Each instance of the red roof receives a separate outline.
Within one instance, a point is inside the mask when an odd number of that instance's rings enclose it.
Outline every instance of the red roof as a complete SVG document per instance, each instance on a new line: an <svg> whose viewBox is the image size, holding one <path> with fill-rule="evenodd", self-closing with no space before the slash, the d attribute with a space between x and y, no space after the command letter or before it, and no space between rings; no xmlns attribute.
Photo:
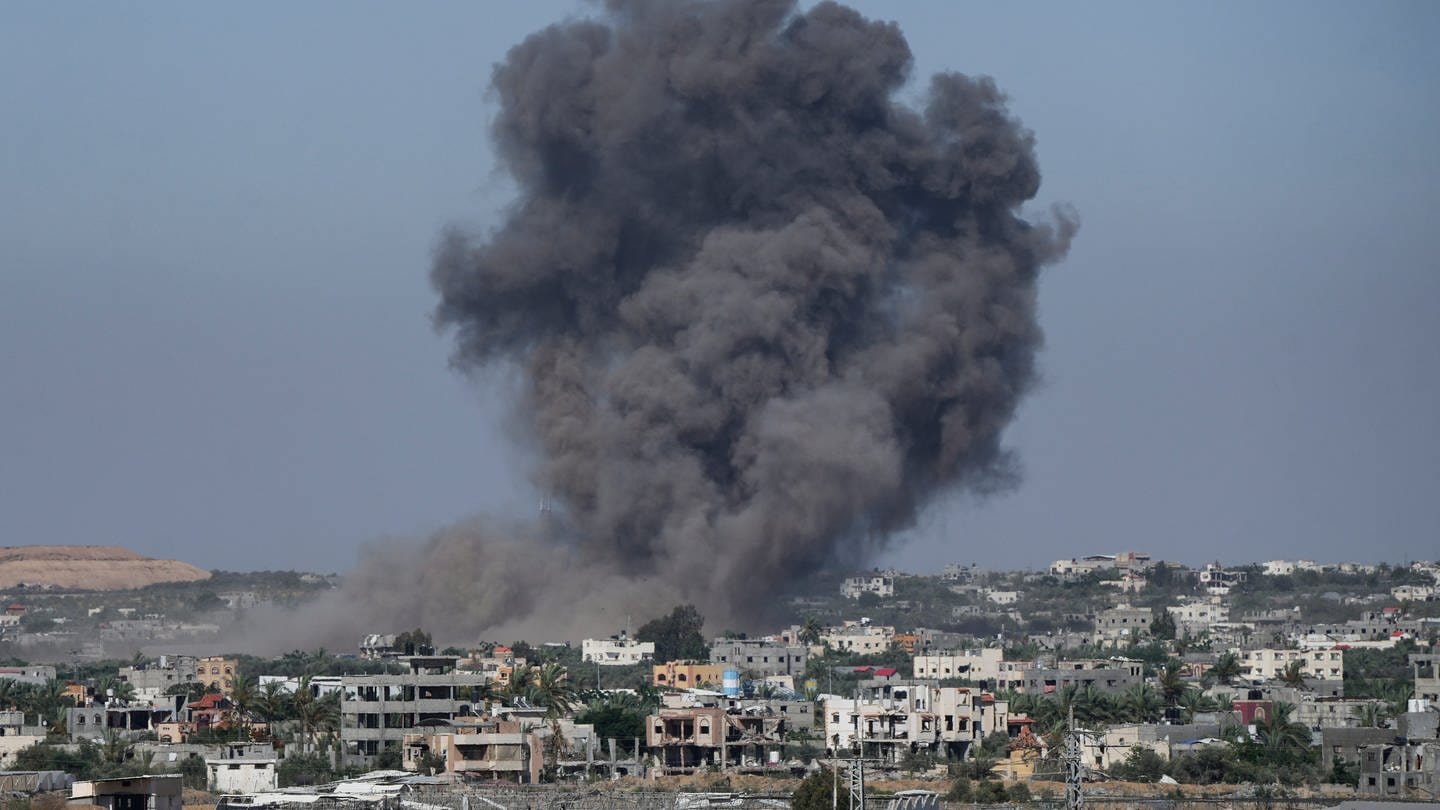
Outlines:
<svg viewBox="0 0 1440 810"><path fill-rule="evenodd" d="M897 674L898 670L894 668L884 667L886 668L878 668L874 670L875 675L885 678L889 678Z"/></svg>
<svg viewBox="0 0 1440 810"><path fill-rule="evenodd" d="M853 668L853 672L871 672L872 667L868 665L860 665Z"/></svg>
<svg viewBox="0 0 1440 810"><path fill-rule="evenodd" d="M203 695L200 699L191 703L190 707L196 709L213 709L220 708L220 702L225 700L225 695L217 693L208 693Z"/></svg>

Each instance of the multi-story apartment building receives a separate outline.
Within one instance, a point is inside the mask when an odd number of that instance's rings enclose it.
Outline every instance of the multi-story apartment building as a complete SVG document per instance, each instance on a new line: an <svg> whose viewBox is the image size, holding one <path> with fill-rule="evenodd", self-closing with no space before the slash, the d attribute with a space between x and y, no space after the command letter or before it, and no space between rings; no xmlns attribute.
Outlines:
<svg viewBox="0 0 1440 810"><path fill-rule="evenodd" d="M164 655L154 663L119 668L116 679L130 684L138 698L147 699L164 695L173 687L200 682L198 676L199 665L195 657ZM221 671L212 676L207 673L207 678L214 677L224 681L223 665L216 665ZM233 663L231 679L233 684Z"/></svg>
<svg viewBox="0 0 1440 810"><path fill-rule="evenodd" d="M1149 635L1149 627L1153 619L1153 614L1149 608L1132 607L1126 603L1096 612L1094 619L1094 632L1097 639L1105 641L1128 641Z"/></svg>
<svg viewBox="0 0 1440 810"><path fill-rule="evenodd" d="M1143 682L1143 663L1138 661L1093 659L1079 660L1061 660L1053 667L1028 667L1022 673L1022 683L1018 690L1028 694L1043 694L1062 690L1072 686L1079 688L1093 687L1098 690L1108 692L1119 692Z"/></svg>
<svg viewBox="0 0 1440 810"><path fill-rule="evenodd" d="M851 599L857 599L864 594L869 593L882 598L894 596L894 577L886 574L874 574L851 577L844 580L841 589L842 596Z"/></svg>
<svg viewBox="0 0 1440 810"><path fill-rule="evenodd" d="M990 731L1007 729L1008 705L991 694L966 687L940 687L925 683L901 682L875 686L856 699L829 698L824 703L825 744L832 752L843 753L860 750L867 757L875 757L894 762L911 750L921 749L962 760Z"/></svg>
<svg viewBox="0 0 1440 810"><path fill-rule="evenodd" d="M196 660L196 680L207 687L213 687L228 696L234 687L235 678L239 673L237 660L222 657L209 657Z"/></svg>
<svg viewBox="0 0 1440 810"><path fill-rule="evenodd" d="M627 633L623 632L607 639L583 639L582 644L582 657L585 662L606 666L630 666L654 659L655 646L653 642L641 642L629 637Z"/></svg>
<svg viewBox="0 0 1440 810"><path fill-rule="evenodd" d="M912 660L912 674L915 679L966 679L974 683L993 684L998 678L1004 651L1000 648L981 648L966 650L916 654Z"/></svg>
<svg viewBox="0 0 1440 810"><path fill-rule="evenodd" d="M894 626L872 625L867 619L852 621L845 621L842 627L827 629L822 635L821 641L835 651L846 651L867 654L882 652L889 648L895 634Z"/></svg>
<svg viewBox="0 0 1440 810"><path fill-rule="evenodd" d="M1176 605L1167 606L1165 610L1170 613L1176 624L1177 632L1182 633L1188 632L1194 634L1208 631L1230 620L1229 608L1218 595L1202 599L1188 600Z"/></svg>
<svg viewBox="0 0 1440 810"><path fill-rule="evenodd" d="M1336 649L1323 650L1279 649L1262 648L1251 650L1234 650L1240 660L1242 676L1254 680L1279 679L1292 664L1298 662L1305 679L1326 680L1339 680L1343 678L1343 651Z"/></svg>
<svg viewBox="0 0 1440 810"><path fill-rule="evenodd" d="M457 658L444 656L412 656L396 659L408 667L408 671L398 674L342 676L341 725L340 733L344 766L373 767L376 759L387 747L403 745L405 735L427 720L447 720L479 714L483 709L471 700L467 692L486 683L488 679L484 673L455 670Z"/></svg>
<svg viewBox="0 0 1440 810"><path fill-rule="evenodd" d="M808 647L802 644L786 644L760 639L717 639L711 644L709 658L710 662L736 669L740 673L762 678L774 675L802 675L805 671L809 653Z"/></svg>

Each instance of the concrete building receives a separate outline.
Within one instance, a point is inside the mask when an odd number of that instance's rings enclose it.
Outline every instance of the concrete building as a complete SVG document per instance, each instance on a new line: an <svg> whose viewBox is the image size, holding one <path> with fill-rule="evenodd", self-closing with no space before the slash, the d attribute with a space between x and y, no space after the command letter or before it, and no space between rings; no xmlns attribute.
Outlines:
<svg viewBox="0 0 1440 810"><path fill-rule="evenodd" d="M1440 711L1406 712L1397 718L1394 738L1388 743L1363 746L1361 750L1359 792L1363 795L1377 797L1418 798L1433 801L1440 791Z"/></svg>
<svg viewBox="0 0 1440 810"><path fill-rule="evenodd" d="M1007 728L1009 715L1007 702L996 700L993 694L966 687L940 687L921 682L872 683L857 699L829 698L824 702L825 744L830 751L843 754L859 750L866 756L895 762L911 750L926 750L950 759L964 759L986 734Z"/></svg>
<svg viewBox="0 0 1440 810"><path fill-rule="evenodd" d="M866 593L882 598L894 596L894 576L879 574L851 577L844 580L841 587L841 595L846 598L857 599Z"/></svg>
<svg viewBox="0 0 1440 810"><path fill-rule="evenodd" d="M726 665L704 663L693 661L673 661L652 666L652 684L659 687L684 688L718 687L722 685L724 670L731 668Z"/></svg>
<svg viewBox="0 0 1440 810"><path fill-rule="evenodd" d="M198 661L192 656L163 655L155 662L138 666L120 667L117 672L117 680L129 683L132 687L136 696L145 699L163 696L171 689L177 686L199 683L198 676Z"/></svg>
<svg viewBox="0 0 1440 810"><path fill-rule="evenodd" d="M1239 657L1242 676L1254 681L1280 679L1291 665L1298 662L1306 679L1323 680L1338 680L1343 678L1343 651L1337 649L1323 650L1279 649L1264 648L1251 650L1232 650Z"/></svg>
<svg viewBox="0 0 1440 810"><path fill-rule="evenodd" d="M844 621L840 628L829 628L822 634L821 641L833 650L853 652L863 654L872 654L888 650L895 635L894 626L872 625L868 619Z"/></svg>
<svg viewBox="0 0 1440 810"><path fill-rule="evenodd" d="M91 806L104 808L108 810L182 810L182 776L177 775L151 775L75 782L71 787L71 794L67 804L71 806Z"/></svg>
<svg viewBox="0 0 1440 810"><path fill-rule="evenodd" d="M1433 706L1440 708L1440 655L1428 654L1410 654L1408 660L1412 667L1414 684L1413 699L1429 701Z"/></svg>
<svg viewBox="0 0 1440 810"><path fill-rule="evenodd" d="M709 658L712 664L724 665L743 673L762 678L774 675L802 675L805 671L809 653L808 646L801 644L783 644L764 640L726 639L717 639L711 644Z"/></svg>
<svg viewBox="0 0 1440 810"><path fill-rule="evenodd" d="M376 758L389 746L402 746L405 734L413 732L417 726L479 714L485 707L476 705L467 694L469 689L481 686L488 681L483 673L455 670L455 657L439 656L410 656L397 659L409 670L399 674L342 676L341 724L342 764L347 767L373 767Z"/></svg>
<svg viewBox="0 0 1440 810"><path fill-rule="evenodd" d="M585 662L606 666L630 666L649 661L654 658L655 648L654 642L641 642L629 637L627 633L622 632L607 639L583 639L582 644L582 658Z"/></svg>
<svg viewBox="0 0 1440 810"><path fill-rule="evenodd" d="M208 688L212 686L227 696L233 691L235 677L239 674L238 665L235 659L229 659L221 657L200 658L196 663L196 679L202 684Z"/></svg>
<svg viewBox="0 0 1440 810"><path fill-rule="evenodd" d="M1003 658L1004 651L999 647L917 654L912 658L912 674L915 679L966 679L973 683L992 684L999 678L999 666Z"/></svg>
<svg viewBox="0 0 1440 810"><path fill-rule="evenodd" d="M749 711L733 712L717 707L692 707L688 708L664 708L646 718L646 750L664 773L691 773L703 768L760 767L765 763L771 750L778 753L783 747L788 729L786 718L777 714Z"/></svg>
<svg viewBox="0 0 1440 810"><path fill-rule="evenodd" d="M1120 692L1144 682L1142 661L1087 659L1085 660L1059 661L1054 667L1030 667L1023 670L1019 691L1029 694L1047 694L1073 687L1082 689L1089 687L1106 692Z"/></svg>
<svg viewBox="0 0 1440 810"><path fill-rule="evenodd" d="M545 760L542 735L519 721L484 718L458 723L453 727L405 734L403 744L403 766L406 770L419 771L427 760L438 758L444 762L444 772L470 779L503 781L530 785L540 781Z"/></svg>
<svg viewBox="0 0 1440 810"><path fill-rule="evenodd" d="M1149 608L1133 607L1128 604L1121 604L1095 613L1094 621L1094 632L1097 640L1113 642L1130 642L1149 635L1149 627L1153 619L1153 614Z"/></svg>
<svg viewBox="0 0 1440 810"><path fill-rule="evenodd" d="M275 790L278 786L278 758L272 757L250 757L206 759L208 789L212 792L225 794L256 793Z"/></svg>
<svg viewBox="0 0 1440 810"><path fill-rule="evenodd" d="M1175 605L1168 606L1164 609L1172 616L1176 624L1177 634L1189 633L1195 635L1209 631L1219 625L1230 621L1229 607L1219 597L1213 596L1203 599L1187 600Z"/></svg>
<svg viewBox="0 0 1440 810"><path fill-rule="evenodd" d="M56 670L54 666L48 665L29 665L16 667L0 667L0 679L13 681L18 684L42 685L56 679Z"/></svg>

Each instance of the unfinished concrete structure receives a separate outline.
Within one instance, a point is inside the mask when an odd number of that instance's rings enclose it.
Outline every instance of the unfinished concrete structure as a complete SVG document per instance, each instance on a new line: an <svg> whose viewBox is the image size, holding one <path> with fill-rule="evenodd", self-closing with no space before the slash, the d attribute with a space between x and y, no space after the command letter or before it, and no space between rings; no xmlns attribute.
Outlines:
<svg viewBox="0 0 1440 810"><path fill-rule="evenodd" d="M376 758L388 747L402 746L405 735L430 721L447 721L480 714L484 709L470 698L471 691L487 683L488 677L485 673L454 670L457 658L442 656L412 656L398 659L408 669L402 674L344 676L341 680L341 738L344 766L349 767L374 767Z"/></svg>
<svg viewBox="0 0 1440 810"><path fill-rule="evenodd" d="M738 769L763 767L772 751L777 752L783 747L788 729L787 719L779 714L760 711L731 711L718 707L691 707L687 708L664 708L646 718L646 751L661 773L691 773L703 768Z"/></svg>

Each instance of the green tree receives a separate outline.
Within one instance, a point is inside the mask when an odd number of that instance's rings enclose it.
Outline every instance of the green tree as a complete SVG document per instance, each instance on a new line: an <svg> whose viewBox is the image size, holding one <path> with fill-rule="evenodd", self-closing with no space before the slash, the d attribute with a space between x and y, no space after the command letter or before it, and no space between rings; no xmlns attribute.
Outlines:
<svg viewBox="0 0 1440 810"><path fill-rule="evenodd" d="M704 618L693 605L676 606L668 616L654 619L641 626L635 635L638 640L655 643L655 660L660 663L675 660L706 660L709 654L703 633Z"/></svg>
<svg viewBox="0 0 1440 810"><path fill-rule="evenodd" d="M1240 676L1241 670L1239 659L1233 652L1226 652L1221 655L1210 671L1219 683L1227 685L1231 684Z"/></svg>
<svg viewBox="0 0 1440 810"><path fill-rule="evenodd" d="M838 803L834 806L842 810L851 810L850 796L846 786L833 770L822 767L803 780L792 795L790 805L793 810L832 810L832 799Z"/></svg>
<svg viewBox="0 0 1440 810"><path fill-rule="evenodd" d="M1155 614L1149 627L1150 634L1156 638L1171 640L1175 639L1177 629L1173 614L1163 608Z"/></svg>
<svg viewBox="0 0 1440 810"><path fill-rule="evenodd" d="M1294 688L1301 689L1305 688L1306 681L1304 667L1302 661L1293 661L1285 667L1280 676L1280 680L1286 685Z"/></svg>

